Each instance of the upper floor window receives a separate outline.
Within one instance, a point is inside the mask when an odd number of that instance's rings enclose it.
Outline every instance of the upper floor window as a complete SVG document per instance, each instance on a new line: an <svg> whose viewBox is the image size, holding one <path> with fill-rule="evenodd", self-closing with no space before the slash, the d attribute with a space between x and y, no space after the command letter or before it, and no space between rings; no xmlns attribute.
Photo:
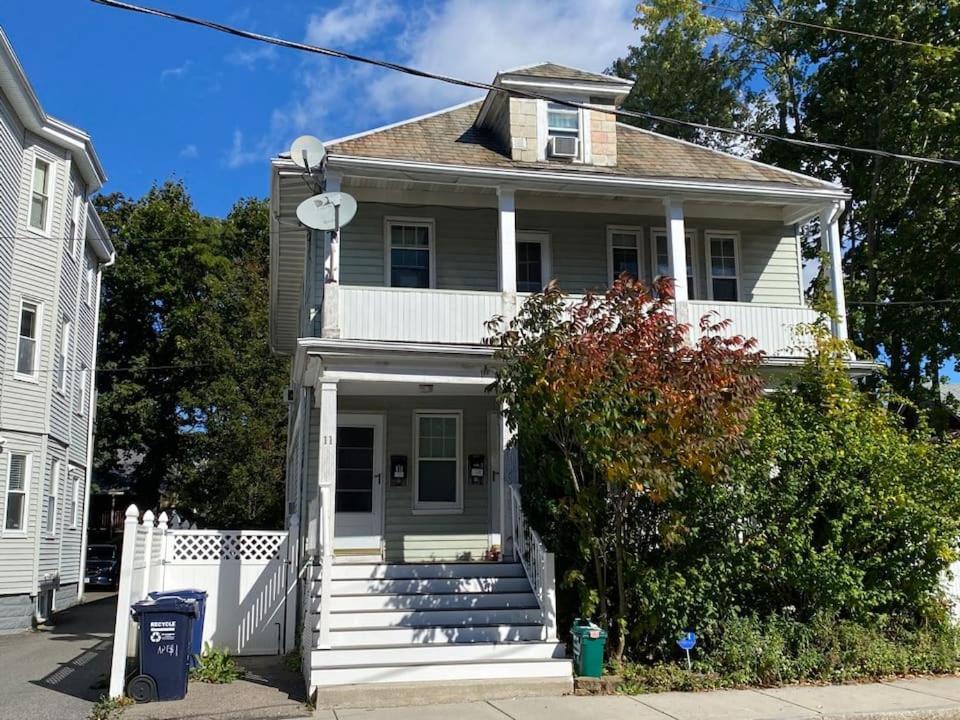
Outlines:
<svg viewBox="0 0 960 720"><path fill-rule="evenodd" d="M48 479L47 491L45 497L45 532L47 536L54 536L56 532L57 498L61 476L62 466L60 459L53 459L51 465L50 473Z"/></svg>
<svg viewBox="0 0 960 720"><path fill-rule="evenodd" d="M710 293L710 299L721 301L739 301L739 266L737 250L738 238L735 233L715 233L707 232L706 237L706 243L708 254L708 266L710 274L708 286Z"/></svg>
<svg viewBox="0 0 960 720"><path fill-rule="evenodd" d="M547 102L547 124L548 136L568 136L579 137L580 133L580 113L578 109L569 107L557 103Z"/></svg>
<svg viewBox="0 0 960 720"><path fill-rule="evenodd" d="M76 257L78 243L79 237L80 217L82 202L82 196L76 194L73 199L73 206L70 218L70 224L68 230L68 240L70 253L71 257Z"/></svg>
<svg viewBox="0 0 960 720"><path fill-rule="evenodd" d="M35 378L38 370L38 340L40 324L40 305L25 300L21 302L16 372L19 375Z"/></svg>
<svg viewBox="0 0 960 720"><path fill-rule="evenodd" d="M8 463L5 504L5 520L4 529L8 531L16 531L20 532L25 531L27 487L31 456L27 454L10 452Z"/></svg>
<svg viewBox="0 0 960 720"><path fill-rule="evenodd" d="M29 224L33 228L46 233L48 227L49 213L49 189L51 164L36 158L34 167L31 191L31 200L29 218Z"/></svg>
<svg viewBox="0 0 960 720"><path fill-rule="evenodd" d="M83 507L81 495L81 477L74 473L71 479L70 506L68 510L67 518L69 519L71 529L75 529L82 526L82 519Z"/></svg>
<svg viewBox="0 0 960 720"><path fill-rule="evenodd" d="M93 295L95 280L96 264L93 258L88 253L85 257L84 278L84 294L85 302L88 306L92 306L93 302Z"/></svg>
<svg viewBox="0 0 960 720"><path fill-rule="evenodd" d="M608 253L609 279L611 283L621 275L625 273L635 280L639 279L641 262L640 251L642 233L639 228L614 227L608 229Z"/></svg>
<svg viewBox="0 0 960 720"><path fill-rule="evenodd" d="M55 362L55 381L58 392L65 393L67 384L67 375L69 352L71 337L72 325L70 321L65 318L61 318L60 337Z"/></svg>
<svg viewBox="0 0 960 720"><path fill-rule="evenodd" d="M79 368L77 376L78 380L78 386L76 396L76 402L74 410L76 414L81 415L85 413L87 406L87 398L89 378L88 377L89 373L86 365L81 364Z"/></svg>
<svg viewBox="0 0 960 720"><path fill-rule="evenodd" d="M668 238L665 230L653 230L653 252L654 256L653 279L655 280L661 277L673 277L672 271L671 273L668 246ZM696 299L696 270L694 232L688 231L685 236L686 271L688 295L688 299Z"/></svg>
<svg viewBox="0 0 960 720"><path fill-rule="evenodd" d="M428 288L433 286L434 266L433 221L397 219L387 219L387 240L388 282L391 287Z"/></svg>
<svg viewBox="0 0 960 720"><path fill-rule="evenodd" d="M516 278L517 292L541 292L550 276L549 251L549 237L546 233L538 232L525 232L519 234L516 244Z"/></svg>

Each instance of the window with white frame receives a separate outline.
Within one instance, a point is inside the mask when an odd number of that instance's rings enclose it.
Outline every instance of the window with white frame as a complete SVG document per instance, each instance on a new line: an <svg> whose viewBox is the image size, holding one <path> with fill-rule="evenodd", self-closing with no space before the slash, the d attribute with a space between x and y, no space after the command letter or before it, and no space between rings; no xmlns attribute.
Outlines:
<svg viewBox="0 0 960 720"><path fill-rule="evenodd" d="M636 280L640 278L640 269L641 263L640 252L642 233L639 228L612 227L608 229L608 253L609 279L611 283L624 273Z"/></svg>
<svg viewBox="0 0 960 720"><path fill-rule="evenodd" d="M433 268L434 261L433 254L433 221L427 221L396 219L388 219L386 225L387 239L388 279L390 287L428 288L432 286Z"/></svg>
<svg viewBox="0 0 960 720"><path fill-rule="evenodd" d="M61 317L59 344L55 360L55 377L56 387L59 393L65 394L67 385L67 376L72 327L72 323L65 318Z"/></svg>
<svg viewBox="0 0 960 720"><path fill-rule="evenodd" d="M40 331L41 315L41 308L39 304L25 300L22 300L20 309L16 371L18 375L35 378L38 370L38 340Z"/></svg>
<svg viewBox="0 0 960 720"><path fill-rule="evenodd" d="M665 230L653 230L653 271L652 275L655 280L660 277L671 277L668 246L668 237ZM686 270L688 294L688 299L696 299L696 270L694 234L691 230L685 233Z"/></svg>
<svg viewBox="0 0 960 720"><path fill-rule="evenodd" d="M10 452L8 460L5 505L5 517L4 530L20 532L25 531L26 511L27 506L28 478L30 470L31 455L23 453Z"/></svg>
<svg viewBox="0 0 960 720"><path fill-rule="evenodd" d="M718 301L739 301L739 265L737 252L738 238L734 233L707 233L706 235L706 244L708 256L707 263L710 275L708 285L710 293L710 299Z"/></svg>
<svg viewBox="0 0 960 720"><path fill-rule="evenodd" d="M82 195L75 195L73 198L73 206L70 221L69 233L68 237L70 256L76 257L77 248L79 236L80 216L82 201Z"/></svg>
<svg viewBox="0 0 960 720"><path fill-rule="evenodd" d="M47 536L54 536L56 532L57 500L58 489L61 477L62 465L60 459L52 459L45 496L45 532Z"/></svg>
<svg viewBox="0 0 960 720"><path fill-rule="evenodd" d="M50 163L37 158L34 164L31 191L31 200L29 216L29 225L33 228L46 233L48 226L50 203L49 190L51 170Z"/></svg>
<svg viewBox="0 0 960 720"><path fill-rule="evenodd" d="M96 263L93 257L88 252L85 256L84 279L84 292L85 302L88 306L92 306L93 302L93 293L95 281Z"/></svg>
<svg viewBox="0 0 960 720"><path fill-rule="evenodd" d="M522 292L541 292L550 279L551 269L549 236L546 232L534 231L519 232L516 243L516 275L517 291Z"/></svg>
<svg viewBox="0 0 960 720"><path fill-rule="evenodd" d="M80 492L82 479L78 474L74 473L71 479L70 506L68 516L70 523L70 529L76 529L82 525L82 505Z"/></svg>
<svg viewBox="0 0 960 720"><path fill-rule="evenodd" d="M458 412L419 412L414 413L415 459L415 509L429 511L456 511L462 509L461 467L461 428L462 414Z"/></svg>
<svg viewBox="0 0 960 720"><path fill-rule="evenodd" d="M580 137L580 113L579 109L552 102L547 102L547 131L549 137Z"/></svg>
<svg viewBox="0 0 960 720"><path fill-rule="evenodd" d="M74 410L77 415L83 415L87 407L87 398L89 378L88 366L81 363L78 370L77 377L77 389L75 397L75 406Z"/></svg>

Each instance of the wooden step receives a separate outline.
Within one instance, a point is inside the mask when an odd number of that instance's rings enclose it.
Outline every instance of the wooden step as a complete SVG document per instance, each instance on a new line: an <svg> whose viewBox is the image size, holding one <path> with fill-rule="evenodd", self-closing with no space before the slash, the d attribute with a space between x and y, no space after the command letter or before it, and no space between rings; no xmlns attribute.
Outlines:
<svg viewBox="0 0 960 720"><path fill-rule="evenodd" d="M423 579L362 579L334 580L331 584L331 595L390 594L404 595L417 594L430 595L460 593L471 593L530 592L531 588L525 575L512 577L467 577ZM311 591L316 596L320 591L320 582L314 582Z"/></svg>
<svg viewBox="0 0 960 720"><path fill-rule="evenodd" d="M537 601L532 592L476 592L476 593L410 594L362 594L346 595L338 594L331 596L331 612L397 609L414 609L418 610L439 609L457 609L530 608L538 607ZM314 598L314 613L319 610L319 598Z"/></svg>
<svg viewBox="0 0 960 720"><path fill-rule="evenodd" d="M334 668L312 668L310 686L317 687L370 683L395 683L485 679L494 678L569 678L572 671L570 660L549 659L529 661L519 660L513 661L433 663L400 665L380 665Z"/></svg>
<svg viewBox="0 0 960 720"><path fill-rule="evenodd" d="M382 610L330 612L330 629L353 628L382 628L403 627L424 628L436 626L448 628L455 627L459 628L480 625L506 625L542 623L543 615L540 609L536 606L532 608L468 609L422 610Z"/></svg>
<svg viewBox="0 0 960 720"><path fill-rule="evenodd" d="M529 624L453 626L449 627L436 626L420 627L401 626L374 628L347 628L331 629L329 633L331 646L335 648L385 646L437 643L459 644L464 643L495 643L544 640L546 631L541 623Z"/></svg>
<svg viewBox="0 0 960 720"><path fill-rule="evenodd" d="M564 658L566 649L563 643L555 642L527 641L529 642L503 643L427 644L375 647L340 648L327 650L314 650L311 654L311 667L318 668L361 666L422 664L456 662L486 662L506 660L543 660Z"/></svg>
<svg viewBox="0 0 960 720"><path fill-rule="evenodd" d="M337 580L379 579L388 580L405 579L472 578L525 577L525 573L520 563L506 563L491 562L487 563L419 563L399 564L377 563L342 563L332 565L332 579Z"/></svg>

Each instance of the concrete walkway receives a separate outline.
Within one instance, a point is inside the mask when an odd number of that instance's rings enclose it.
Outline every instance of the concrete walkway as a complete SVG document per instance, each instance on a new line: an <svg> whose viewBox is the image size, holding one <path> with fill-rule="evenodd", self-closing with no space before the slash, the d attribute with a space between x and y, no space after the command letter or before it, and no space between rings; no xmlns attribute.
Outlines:
<svg viewBox="0 0 960 720"><path fill-rule="evenodd" d="M26 718L41 720L70 720L86 718L96 699L106 692L106 677L109 667L116 602L114 594L88 593L86 603L56 614L51 628L0 636L0 718L15 720Z"/></svg>
<svg viewBox="0 0 960 720"><path fill-rule="evenodd" d="M937 720L960 719L960 678L947 678L903 680L871 684L818 687L793 687L764 690L732 690L696 693L667 693L632 696L530 698L458 704L375 709L319 710L314 717L323 720L805 720L809 719L862 720Z"/></svg>

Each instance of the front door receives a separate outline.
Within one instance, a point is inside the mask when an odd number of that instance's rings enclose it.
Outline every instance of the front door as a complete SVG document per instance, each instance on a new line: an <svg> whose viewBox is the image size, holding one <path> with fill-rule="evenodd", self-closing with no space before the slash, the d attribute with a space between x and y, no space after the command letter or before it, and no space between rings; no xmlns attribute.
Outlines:
<svg viewBox="0 0 960 720"><path fill-rule="evenodd" d="M334 549L344 554L381 555L383 487L383 417L379 415L344 414L339 416L337 431L337 463L335 497Z"/></svg>

